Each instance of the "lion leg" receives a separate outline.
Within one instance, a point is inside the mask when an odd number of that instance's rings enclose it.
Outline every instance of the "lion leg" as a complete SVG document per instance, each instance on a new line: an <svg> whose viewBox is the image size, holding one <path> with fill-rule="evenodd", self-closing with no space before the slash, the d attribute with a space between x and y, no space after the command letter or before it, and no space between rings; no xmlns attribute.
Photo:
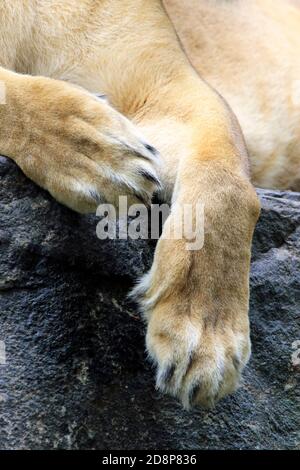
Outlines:
<svg viewBox="0 0 300 470"><path fill-rule="evenodd" d="M153 265L149 273L144 276L132 294L138 298L148 325L147 336L147 350L157 368L156 382L159 389L178 397L186 408L198 404L209 407L222 397L235 390L238 385L242 371L250 356L249 322L248 317L250 255L252 236L259 212L258 199L248 177L246 160L247 155L239 128L234 117L218 96L198 78L190 77L183 83L173 83L171 95L176 96L176 103L168 107L172 112L172 116L167 116L160 122L152 123L146 120L142 129L160 150L165 161L161 176L167 188L174 185L171 214L165 224L162 236L157 245ZM173 235L183 209L188 206L192 209L193 226L197 228L193 242L201 242L192 244L185 234L179 238ZM199 205L204 208L204 224L196 225L197 209ZM188 90L188 94L180 95L181 89Z"/></svg>

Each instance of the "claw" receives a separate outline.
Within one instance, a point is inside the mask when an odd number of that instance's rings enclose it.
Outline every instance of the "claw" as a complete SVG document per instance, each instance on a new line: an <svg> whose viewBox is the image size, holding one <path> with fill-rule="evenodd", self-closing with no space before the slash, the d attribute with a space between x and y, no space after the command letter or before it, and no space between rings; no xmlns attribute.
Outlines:
<svg viewBox="0 0 300 470"><path fill-rule="evenodd" d="M161 187L161 183L158 178L154 174L149 171L142 169L141 168L138 172L138 174L152 183L156 185L159 190Z"/></svg>

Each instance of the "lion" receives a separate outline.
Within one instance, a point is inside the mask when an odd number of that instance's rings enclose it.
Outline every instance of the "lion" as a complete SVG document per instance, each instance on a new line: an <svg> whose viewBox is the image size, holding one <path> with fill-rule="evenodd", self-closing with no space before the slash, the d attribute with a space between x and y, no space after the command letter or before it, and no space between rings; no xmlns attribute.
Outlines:
<svg viewBox="0 0 300 470"><path fill-rule="evenodd" d="M0 153L12 159L31 180L48 191L59 202L80 213L94 212L102 200L118 206L119 195L127 196L131 203L142 202L149 207L154 195L171 204L171 211L162 232L175 224L181 207L187 204L195 207L200 201L205 209L205 240L201 250L187 250L184 239L161 237L157 244L152 267L134 289L133 294L138 300L147 324L146 344L148 352L156 367L156 387L179 399L186 409L195 406L212 407L220 399L236 390L251 350L249 319L249 276L252 236L261 209L254 186L298 190L300 180L300 82L300 14L298 8L285 0L218 1L214 0L20 0L3 0L0 5L1 22L0 27Z"/></svg>

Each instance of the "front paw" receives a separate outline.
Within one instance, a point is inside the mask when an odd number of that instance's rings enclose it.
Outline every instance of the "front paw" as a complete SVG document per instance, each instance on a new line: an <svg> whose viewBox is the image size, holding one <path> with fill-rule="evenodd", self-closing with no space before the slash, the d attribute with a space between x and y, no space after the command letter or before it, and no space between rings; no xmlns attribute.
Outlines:
<svg viewBox="0 0 300 470"><path fill-rule="evenodd" d="M175 299L156 307L152 313L149 323L146 341L149 354L157 368L156 384L158 389L179 398L186 409L199 404L204 407L213 407L218 400L236 390L240 381L242 370L248 361L250 354L249 328L246 323L244 331L234 331L230 324L213 325L208 318L205 323L195 315L180 314L177 307L182 303Z"/></svg>
<svg viewBox="0 0 300 470"><path fill-rule="evenodd" d="M15 160L27 176L51 193L58 201L79 212L95 212L100 202L107 202L118 206L119 196L127 196L129 203L143 203L150 206L152 196L160 187L157 171L159 156L155 149L146 142L132 123L110 106L108 102L85 91L62 82L40 77L29 77L23 87L23 107L16 119L21 125L22 142L18 142Z"/></svg>
<svg viewBox="0 0 300 470"><path fill-rule="evenodd" d="M167 241L159 240L153 265L149 273L144 276L131 295L138 300L148 326L146 341L148 354L157 369L156 384L158 389L178 398L186 409L196 405L211 407L223 397L235 391L239 384L242 371L249 359L251 347L249 333L248 304L248 285L247 274L232 267L233 272L239 273L235 285L234 296L232 292L232 285L227 285L227 279L219 271L211 272L202 268L201 264L200 253L188 252L184 250L180 241ZM246 259L243 267L250 261Z"/></svg>

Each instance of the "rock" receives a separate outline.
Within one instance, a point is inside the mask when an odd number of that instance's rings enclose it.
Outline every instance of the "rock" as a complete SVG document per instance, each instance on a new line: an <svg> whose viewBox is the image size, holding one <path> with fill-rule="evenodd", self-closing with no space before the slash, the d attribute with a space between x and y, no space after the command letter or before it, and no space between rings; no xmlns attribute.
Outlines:
<svg viewBox="0 0 300 470"><path fill-rule="evenodd" d="M255 234L251 280L251 310L253 357L244 375L243 385L235 395L224 400L212 411L194 410L186 413L174 399L159 395L154 386L154 375L144 353L144 327L133 305L126 300L126 295L135 278L150 267L154 245L143 241L99 241L94 233L98 219L92 216L80 216L59 205L46 193L27 180L10 160L0 158L0 202L1 210L0 243L1 256L0 273L0 449L178 449L296 449L300 443L299 428L299 349L300 275L300 194L285 192L258 190L264 208Z"/></svg>

